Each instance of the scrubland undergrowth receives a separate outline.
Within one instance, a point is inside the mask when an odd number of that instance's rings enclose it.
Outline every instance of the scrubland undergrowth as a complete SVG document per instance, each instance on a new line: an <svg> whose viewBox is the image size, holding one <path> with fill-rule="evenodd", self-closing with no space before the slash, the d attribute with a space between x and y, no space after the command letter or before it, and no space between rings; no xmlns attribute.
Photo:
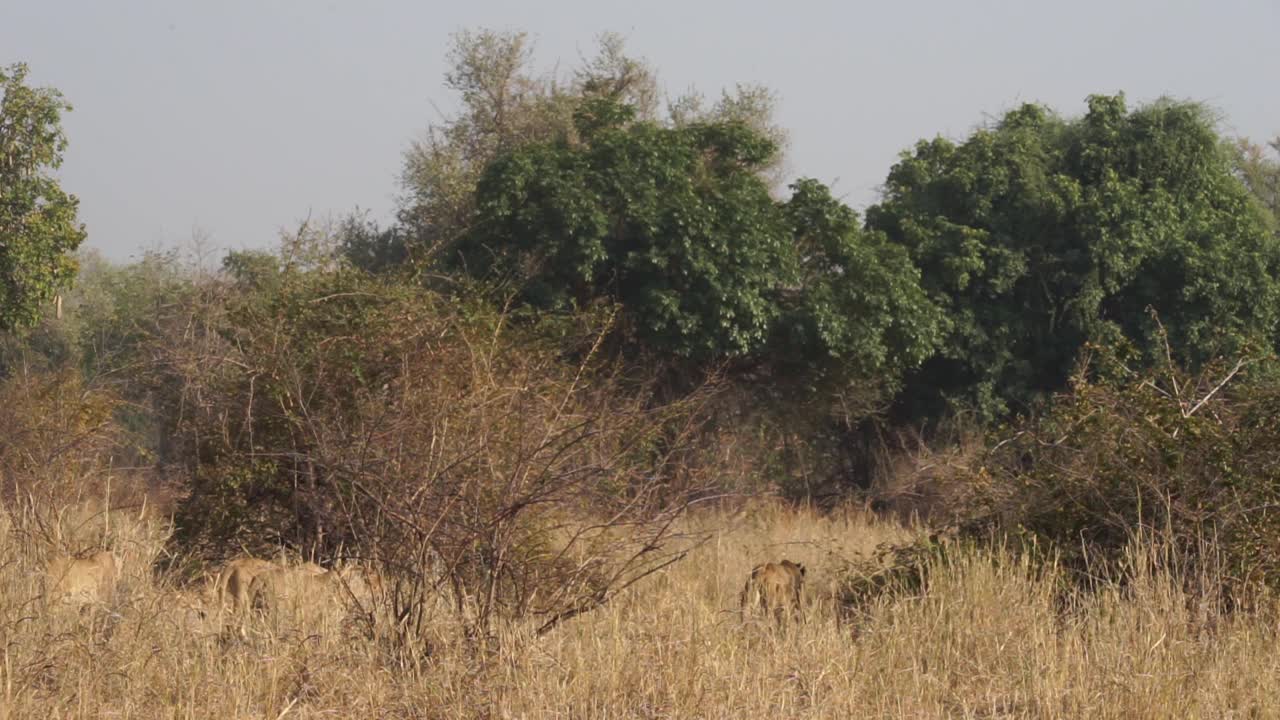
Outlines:
<svg viewBox="0 0 1280 720"><path fill-rule="evenodd" d="M838 613L834 600L853 560L872 557L877 543L906 541L919 532L856 512L824 514L759 502L739 509L697 512L684 521L712 536L682 561L622 593L611 603L539 637L519 621L503 625L494 651L477 654L463 641L443 641L412 668L392 662L381 643L336 617L304 626L251 620L245 625L198 612L208 605L197 584L187 589L149 571L145 562L166 545L166 524L128 510L110 512L112 539L137 551L125 555L125 577L107 603L78 609L42 600L39 544L17 532L10 515L0 521L0 636L4 645L1 717L486 717L535 718L666 717L670 718L847 717L1274 717L1280 708L1272 690L1280 672L1271 607L1227 615L1188 596L1175 570L1160 570L1154 543L1130 547L1130 576L1085 595L1065 593L1055 571L1020 560L996 544L959 545L926 565L923 592L886 593L856 614ZM737 614L738 592L752 564L781 556L798 560L810 567L804 622L778 628ZM80 532L98 532L108 516L99 512Z"/></svg>

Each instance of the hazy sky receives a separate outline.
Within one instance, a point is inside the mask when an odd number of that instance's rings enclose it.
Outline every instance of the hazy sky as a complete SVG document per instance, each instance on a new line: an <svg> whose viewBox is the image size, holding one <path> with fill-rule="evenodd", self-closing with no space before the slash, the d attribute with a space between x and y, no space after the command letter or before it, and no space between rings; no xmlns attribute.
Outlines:
<svg viewBox="0 0 1280 720"><path fill-rule="evenodd" d="M1275 0L1006 2L992 0L923 2L567 1L364 2L283 0L121 1L0 0L0 64L28 62L33 83L60 88L76 108L64 121L71 143L62 172L65 188L79 196L91 246L122 260L144 249L187 242L196 231L220 247L265 247L302 218L367 208L381 221L392 216L403 149L456 101L442 85L449 35L460 29L526 30L534 38L539 68L574 66L604 30L625 35L630 50L655 64L668 95L696 87L711 96L737 82L762 82L780 94L779 122L792 133L787 165L793 174L818 177L860 209L870 203L898 152L924 137L957 136L1021 101L1041 101L1067 114L1079 114L1088 93L1124 91L1135 103L1166 95L1205 101L1222 113L1224 132L1261 140L1280 134L1280 3Z"/></svg>

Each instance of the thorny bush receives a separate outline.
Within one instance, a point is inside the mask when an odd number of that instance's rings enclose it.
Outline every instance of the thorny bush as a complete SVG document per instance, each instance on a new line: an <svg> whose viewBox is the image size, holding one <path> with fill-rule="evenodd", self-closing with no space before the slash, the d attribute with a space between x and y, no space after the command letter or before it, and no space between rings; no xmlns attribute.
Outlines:
<svg viewBox="0 0 1280 720"><path fill-rule="evenodd" d="M710 484L690 457L711 388L661 403L645 377L596 360L597 340L605 335L609 318L579 317L515 323L507 314L344 270L283 270L264 293L247 286L189 325L211 329L165 340L169 372L178 376L182 395L170 408L176 458L191 488L179 510L176 543L213 559L241 548L267 555L282 546L325 563L355 558L378 566L386 578L380 600L401 648L429 649L435 617L443 612L463 621L469 637L487 642L501 618L531 618L538 632L609 601L616 592L681 557L690 540L673 530L678 514ZM582 351L566 358L564 335L577 334Z"/></svg>
<svg viewBox="0 0 1280 720"><path fill-rule="evenodd" d="M959 511L968 534L1011 533L1043 551L1047 549L1083 583L1123 575L1127 546L1137 537L1158 538L1190 578L1213 578L1213 587L1189 588L1234 604L1260 586L1280 587L1280 438L1280 392L1270 360L1213 363L1194 376L1169 363L1156 373L1131 373L1108 352L1094 356L1095 367L1079 371L1069 391L1056 397L1041 417L1009 431L967 475L967 497Z"/></svg>

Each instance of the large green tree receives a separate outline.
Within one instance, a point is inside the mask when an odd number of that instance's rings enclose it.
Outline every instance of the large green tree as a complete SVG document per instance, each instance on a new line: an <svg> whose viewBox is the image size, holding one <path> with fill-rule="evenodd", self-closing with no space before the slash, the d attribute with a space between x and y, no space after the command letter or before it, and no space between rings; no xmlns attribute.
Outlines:
<svg viewBox="0 0 1280 720"><path fill-rule="evenodd" d="M1232 156L1208 113L1198 104L1163 100L1130 112L1122 96L1091 96L1084 117L1066 120L1039 105L1024 105L959 143L941 138L921 142L890 171L882 201L868 210L868 225L906 247L921 270L926 290L946 310L950 327L942 350L913 380L905 402L915 413L934 414L948 406L974 409L987 418L1022 409L1044 393L1062 387L1086 340L1112 343L1126 339L1153 359L1164 352L1164 331L1176 358L1194 365L1214 355L1267 345L1273 337L1278 317L1280 250L1258 207L1234 173Z"/></svg>
<svg viewBox="0 0 1280 720"><path fill-rule="evenodd" d="M903 248L888 243L883 234L863 230L856 214L815 180L799 180L787 202L774 199L765 172L776 158L777 144L766 134L738 120L666 125L636 119L632 107L600 98L582 105L573 138L524 146L493 161L478 186L475 227L448 257L455 271L516 280L527 304L555 310L579 308L603 298L622 306L626 339L659 354L704 362L743 357L787 373L839 381L851 377L892 381L931 353L939 336L938 311L919 286L919 273Z"/></svg>
<svg viewBox="0 0 1280 720"><path fill-rule="evenodd" d="M577 115L577 140L526 145L494 161L478 185L476 228L454 250L452 261L476 275L518 276L527 302L544 308L567 309L607 296L625 305L629 332L644 345L685 357L706 358L741 355L762 344L779 309L772 294L778 274L790 270L784 248L785 224L757 170L768 164L777 149L771 141L739 123L694 124L676 129L634 120L634 110L628 105L602 99L587 103Z"/></svg>
<svg viewBox="0 0 1280 720"><path fill-rule="evenodd" d="M83 226L77 222L77 198L64 192L51 173L60 165L67 141L60 125L61 113L70 109L58 91L48 88L32 88L26 84L27 66L19 64L0 70L0 85L3 89L3 99L0 103L0 329L9 330L34 323L39 318L39 306L74 278L75 264L71 254L85 238Z"/></svg>
<svg viewBox="0 0 1280 720"><path fill-rule="evenodd" d="M457 109L429 126L405 153L401 181L402 189L397 229L360 233L345 248L347 256L356 265L382 271L407 263L420 268L429 264L434 255L469 232L474 217L476 184L489 164L499 157L526 145L550 142L576 133L574 113L585 102L603 98L628 104L642 121L658 121L660 112L659 91L655 71L642 59L628 55L621 37L607 32L599 37L595 54L567 72L537 70L534 64L533 43L524 32L462 31L452 39L444 85L456 96ZM694 91L671 100L666 107L670 125L683 126L706 122L740 121L781 144L786 136L773 122L774 95L766 89L753 85L740 85L710 103ZM761 172L776 178L778 158ZM395 260L391 265L380 262L387 257Z"/></svg>
<svg viewBox="0 0 1280 720"><path fill-rule="evenodd" d="M548 141L572 131L574 109L583 98L603 95L630 100L650 113L656 101L656 85L646 64L625 54L620 36L602 35L598 54L568 78L537 72L533 66L533 43L524 32L462 31L452 37L444 85L456 95L459 109L428 127L404 154L398 237L387 237L403 246L402 254L421 265L468 230L474 209L476 183L488 164L500 155L525 144ZM358 264L363 258L357 253L351 257Z"/></svg>
<svg viewBox="0 0 1280 720"><path fill-rule="evenodd" d="M829 189L814 179L801 179L792 185L792 194L782 207L790 233L788 254L797 271L783 295L782 311L769 352L777 362L802 365L834 380L876 377L887 380L890 389L905 369L917 367L933 353L941 339L942 324L939 310L920 285L920 273L903 247L889 242L882 232L865 230L856 212L832 196Z"/></svg>

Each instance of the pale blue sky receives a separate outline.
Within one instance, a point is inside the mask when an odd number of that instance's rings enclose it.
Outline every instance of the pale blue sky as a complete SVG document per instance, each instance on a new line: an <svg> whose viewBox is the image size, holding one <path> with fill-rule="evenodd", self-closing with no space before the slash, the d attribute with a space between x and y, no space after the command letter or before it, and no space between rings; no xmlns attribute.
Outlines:
<svg viewBox="0 0 1280 720"><path fill-rule="evenodd" d="M670 1L460 2L251 0L214 1L0 0L0 63L29 62L34 83L59 87L76 107L64 120L71 144L62 173L65 188L79 196L91 247L123 260L146 248L186 243L196 229L219 247L265 247L273 244L280 229L305 218L367 207L380 220L390 219L404 147L454 101L442 85L449 34L461 29L527 30L535 40L539 67L572 66L604 30L623 34L631 51L655 64L669 95L694 86L712 96L737 82L762 82L780 94L779 122L790 131L789 171L828 182L859 210L872 201L897 153L922 137L963 135L985 119L1023 101L1040 101L1068 114L1078 114L1088 93L1122 91L1139 103L1163 95L1206 101L1222 114L1224 132L1262 140L1280 134L1280 3L1275 0L1010 2L790 2Z"/></svg>

